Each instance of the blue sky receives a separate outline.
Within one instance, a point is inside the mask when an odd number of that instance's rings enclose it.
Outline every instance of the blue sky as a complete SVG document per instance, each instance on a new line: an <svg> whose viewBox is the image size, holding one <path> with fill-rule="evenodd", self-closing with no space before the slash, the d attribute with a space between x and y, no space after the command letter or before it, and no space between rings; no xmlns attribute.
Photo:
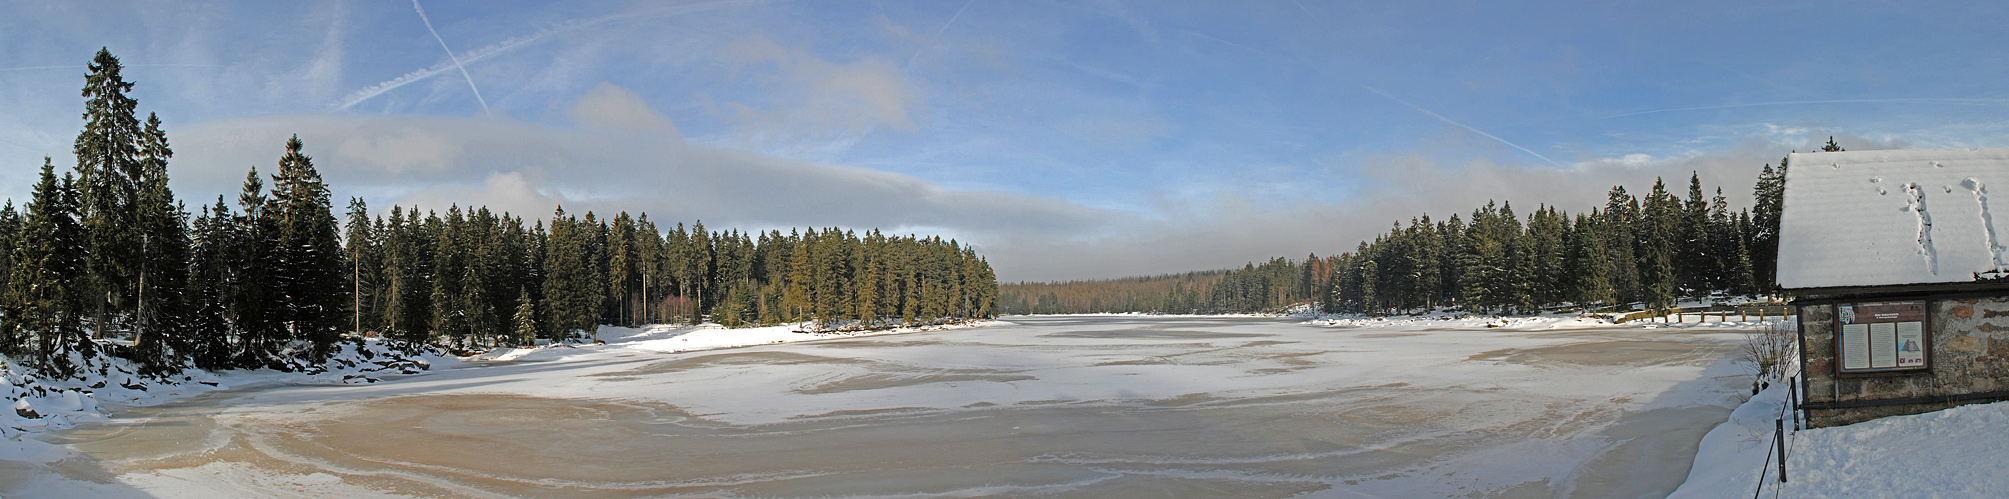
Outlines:
<svg viewBox="0 0 2009 499"><path fill-rule="evenodd" d="M100 45L123 58L142 110L160 113L178 153L171 169L178 193L195 205L235 191L247 167L274 165L285 137L298 132L341 198L364 196L373 206L483 204L541 217L561 202L571 211L647 211L655 220L754 229L833 225L946 235L979 246L1007 280L1105 277L1226 267L1275 255L1333 254L1420 212L1442 217L1497 199L1587 211L1613 183L1643 191L1655 176L1699 175L1745 205L1757 167L1835 136L1848 148L2009 147L2009 59L2000 55L2009 8L1997 3L1540 2L1050 2L1003 0L912 2L423 2L426 23L410 1L322 3L178 2L7 3L0 20L0 165L0 194L23 199L42 155L65 166L80 119L83 64Z"/></svg>

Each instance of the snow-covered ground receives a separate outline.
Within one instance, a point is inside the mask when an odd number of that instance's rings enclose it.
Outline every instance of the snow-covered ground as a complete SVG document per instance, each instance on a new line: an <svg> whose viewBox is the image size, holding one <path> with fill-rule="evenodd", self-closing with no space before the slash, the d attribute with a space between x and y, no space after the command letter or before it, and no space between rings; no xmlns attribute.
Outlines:
<svg viewBox="0 0 2009 499"><path fill-rule="evenodd" d="M117 420L35 437L56 444L48 455L0 467L0 494L12 497L447 496L830 495L1362 495L1384 496L1541 495L1634 496L1667 492L1679 484L1699 435L1723 420L1747 379L1729 357L1748 326L1616 326L1542 318L1492 327L1448 321L1304 323L1302 319L1242 317L1061 316L1011 317L985 327L860 337L817 336L789 329L646 328L602 330L604 344L503 351L419 376L365 385L266 386L212 393L186 402L120 411Z"/></svg>
<svg viewBox="0 0 2009 499"><path fill-rule="evenodd" d="M1884 497L2001 497L2009 487L2009 466L1999 457L2009 447L2009 402L1963 406L1937 412L1879 419L1845 426L1793 431L1788 419L1787 483L1779 484L1777 472L1772 435L1786 397L1784 386L1773 386L1736 409L1731 419L1708 433L1702 442L1688 480L1672 497L1689 498L1745 497L1759 492L1765 497L1823 498Z"/></svg>

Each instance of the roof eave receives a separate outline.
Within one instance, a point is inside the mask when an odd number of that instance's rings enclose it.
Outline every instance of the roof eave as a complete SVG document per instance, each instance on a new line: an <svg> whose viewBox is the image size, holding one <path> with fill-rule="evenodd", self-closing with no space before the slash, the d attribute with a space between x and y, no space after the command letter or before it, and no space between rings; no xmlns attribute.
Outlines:
<svg viewBox="0 0 2009 499"><path fill-rule="evenodd" d="M1798 298L1846 298L1909 295L1961 293L1976 293L1996 291L2009 291L2009 280L1989 280L1984 281L1950 282L1860 286L1840 286L1797 288L1781 288L1784 292Z"/></svg>

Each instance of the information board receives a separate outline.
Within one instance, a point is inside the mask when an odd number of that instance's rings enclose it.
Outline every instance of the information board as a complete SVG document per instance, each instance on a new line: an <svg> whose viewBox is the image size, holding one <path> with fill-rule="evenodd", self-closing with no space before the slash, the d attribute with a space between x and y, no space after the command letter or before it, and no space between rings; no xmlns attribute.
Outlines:
<svg viewBox="0 0 2009 499"><path fill-rule="evenodd" d="M1919 369L1927 367L1927 342L1925 322L1926 303L1922 300L1912 301L1867 302L1837 305L1836 313L1838 328L1837 343L1841 372Z"/></svg>

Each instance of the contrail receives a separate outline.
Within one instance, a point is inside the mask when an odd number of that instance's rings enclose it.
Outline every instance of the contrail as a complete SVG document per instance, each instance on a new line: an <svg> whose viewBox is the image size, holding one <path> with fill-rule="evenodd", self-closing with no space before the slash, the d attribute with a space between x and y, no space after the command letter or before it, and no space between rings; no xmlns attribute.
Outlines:
<svg viewBox="0 0 2009 499"><path fill-rule="evenodd" d="M1427 109L1396 97L1372 86L1361 84L1360 86L1372 92L1402 104L1444 122L1478 134L1514 148L1540 159L1552 165L1559 167L1564 166L1536 152L1489 133L1459 122Z"/></svg>
<svg viewBox="0 0 2009 499"><path fill-rule="evenodd" d="M947 30L974 1L975 0L967 0L965 3L948 21L938 32L935 36L938 37L942 36Z"/></svg>
<svg viewBox="0 0 2009 499"><path fill-rule="evenodd" d="M415 9L429 31L441 45L455 66L464 77L483 109L485 114L493 115L468 72L434 28L418 0L413 0Z"/></svg>
<svg viewBox="0 0 2009 499"><path fill-rule="evenodd" d="M974 3L974 0L967 0L938 31L931 43L938 41L943 34L953 25L960 16L970 5ZM906 66L911 67L922 53L924 50L917 49L911 57Z"/></svg>
<svg viewBox="0 0 2009 499"><path fill-rule="evenodd" d="M508 39L493 45L465 53L465 63L474 63L550 39L554 36L578 31L625 19L640 17L668 17L732 6L748 4L751 0L722 0L683 5L662 9L646 15L624 13L568 22L541 29L532 34ZM455 63L444 63L409 72L396 78L357 90L344 97L334 110L344 110L393 90L455 69Z"/></svg>
<svg viewBox="0 0 2009 499"><path fill-rule="evenodd" d="M40 66L5 68L0 68L0 71L21 71L38 70L61 69L88 69L88 66L82 65L59 65L57 66ZM210 64L130 64L122 66L127 68L140 67L224 67L224 65Z"/></svg>
<svg viewBox="0 0 2009 499"><path fill-rule="evenodd" d="M1317 16L1304 6L1300 1L1296 0L1292 0L1292 2L1308 15L1312 16L1316 19ZM1322 19L1318 21L1322 23Z"/></svg>
<svg viewBox="0 0 2009 499"><path fill-rule="evenodd" d="M2009 104L2009 100L2001 99L1849 99L1827 100L1783 101L1664 108L1638 111L1603 116L1599 119L1606 119L1659 113L1702 110L1754 107L1801 105L1830 104L1856 104L1860 103L1879 104L1932 104L1955 105L1998 105Z"/></svg>

